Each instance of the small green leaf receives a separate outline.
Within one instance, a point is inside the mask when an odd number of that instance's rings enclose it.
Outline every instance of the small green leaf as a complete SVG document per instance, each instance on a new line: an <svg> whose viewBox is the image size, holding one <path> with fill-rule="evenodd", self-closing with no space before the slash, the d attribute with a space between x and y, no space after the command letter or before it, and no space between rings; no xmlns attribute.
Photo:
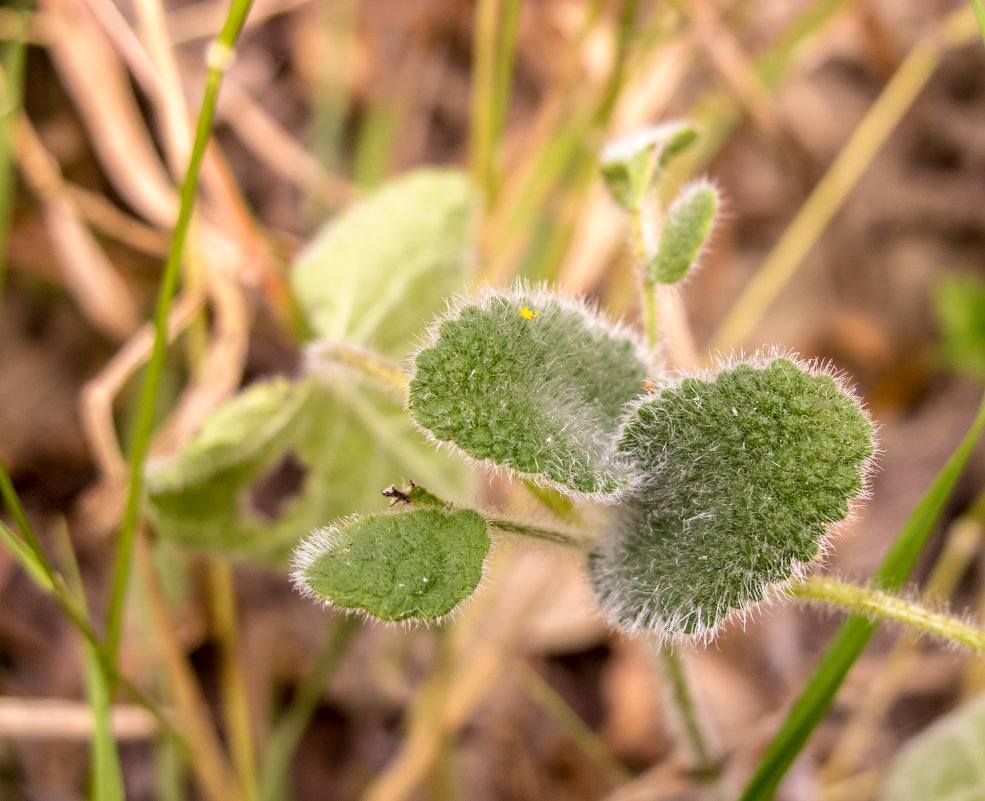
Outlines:
<svg viewBox="0 0 985 801"><path fill-rule="evenodd" d="M291 285L318 338L363 344L392 359L406 356L414 337L421 332L422 323L444 308L445 297L460 288L468 278L478 197L464 173L446 169L422 169L402 176L328 223L296 259L291 275Z"/></svg>
<svg viewBox="0 0 985 801"><path fill-rule="evenodd" d="M718 204L718 194L716 189L705 181L697 181L683 188L667 211L661 231L657 252L645 265L645 278L648 284L660 283L671 284L683 279L697 259L712 226Z"/></svg>
<svg viewBox="0 0 985 801"><path fill-rule="evenodd" d="M603 179L613 199L627 211L635 208L650 187L657 182L672 159L692 145L698 138L697 132L687 121L674 121L644 129L622 139L611 142L604 149L600 158L600 167Z"/></svg>
<svg viewBox="0 0 985 801"><path fill-rule="evenodd" d="M908 743L896 758L885 779L878 797L883 801L985 801L985 771L982 760L985 749L985 696L980 696L937 721L934 725Z"/></svg>
<svg viewBox="0 0 985 801"><path fill-rule="evenodd" d="M484 562L491 544L485 519L475 511L446 508L423 507L400 513L359 517L314 531L295 552L293 567L294 584L303 593L314 597L331 606L360 611L384 621L433 621L446 615L475 592L482 578Z"/></svg>
<svg viewBox="0 0 985 801"><path fill-rule="evenodd" d="M985 283L980 279L968 276L959 277L955 276L942 280L935 288L934 298L937 315L941 328L941 352L946 365L976 380L985 381Z"/></svg>
<svg viewBox="0 0 985 801"><path fill-rule="evenodd" d="M646 355L633 339L581 304L540 289L522 289L506 294L491 294L464 302L431 331L431 341L415 357L415 374L410 386L409 407L417 422L439 440L453 443L470 455L539 479L564 491L600 497L614 492L622 485L624 472L615 462L615 444L626 405L641 392L647 369Z"/></svg>
<svg viewBox="0 0 985 801"><path fill-rule="evenodd" d="M435 453L408 418L399 400L343 367L297 383L281 379L255 383L212 413L197 433L174 459L148 468L149 515L164 537L193 547L266 562L282 563L303 535L319 524L381 504L380 487L410 474L427 481L443 494L460 493L465 475L464 465L447 454ZM263 509L260 503L266 485L272 485L274 508Z"/></svg>
<svg viewBox="0 0 985 801"><path fill-rule="evenodd" d="M827 375L814 375L782 357L762 367L743 364L724 369L709 381L691 377L640 402L618 445L636 475L612 529L589 559L589 567L599 603L615 623L630 630L645 629L669 636L686 635L709 636L735 610L746 610L801 573L805 565L822 553L829 527L847 517L850 501L863 491L865 466L873 454L872 427L861 407Z"/></svg>

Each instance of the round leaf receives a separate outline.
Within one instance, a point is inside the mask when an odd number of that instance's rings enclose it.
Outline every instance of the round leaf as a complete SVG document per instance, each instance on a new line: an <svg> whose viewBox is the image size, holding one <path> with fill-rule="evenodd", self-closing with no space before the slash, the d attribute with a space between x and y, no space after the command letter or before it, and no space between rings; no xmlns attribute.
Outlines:
<svg viewBox="0 0 985 801"><path fill-rule="evenodd" d="M826 375L816 375L781 357L762 367L743 364L722 371L712 380L689 378L641 402L626 427L618 448L636 475L631 491L617 510L615 524L588 562L598 601L615 623L631 630L646 629L669 635L709 635L735 610L745 610L794 577L822 551L830 526L849 515L849 502L863 492L865 467L873 453L872 426L858 403Z"/></svg>
<svg viewBox="0 0 985 801"><path fill-rule="evenodd" d="M642 349L626 334L583 305L541 290L521 290L509 294L491 294L465 303L431 332L431 342L416 355L409 403L414 419L438 440L452 442L469 454L538 478L566 492L602 497L619 489L625 473L615 462L615 442L627 404L641 393L648 365Z"/></svg>
<svg viewBox="0 0 985 801"><path fill-rule="evenodd" d="M453 510L429 507L396 514L366 516L314 531L295 553L293 577L299 590L332 606L359 611L385 621L433 621L446 615L475 592L482 577L484 561L491 544L485 519L473 510Z"/></svg>

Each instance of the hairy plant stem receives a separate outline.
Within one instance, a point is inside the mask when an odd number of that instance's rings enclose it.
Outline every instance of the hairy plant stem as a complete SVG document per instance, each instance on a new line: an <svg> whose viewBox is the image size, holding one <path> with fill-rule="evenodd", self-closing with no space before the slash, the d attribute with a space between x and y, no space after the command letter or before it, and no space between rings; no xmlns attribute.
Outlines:
<svg viewBox="0 0 985 801"><path fill-rule="evenodd" d="M322 365L329 364L340 365L356 369L367 377L374 380L384 387L392 391L402 399L406 399L408 391L408 379L399 366L369 349L354 344L341 341L331 342L320 341L310 345L307 354L307 368L309 372L317 372Z"/></svg>
<svg viewBox="0 0 985 801"><path fill-rule="evenodd" d="M919 605L874 589L852 585L828 578L810 578L802 585L793 589L794 595L800 598L836 605L869 616L893 619L918 629L924 632L968 647L980 654L985 655L985 631Z"/></svg>
<svg viewBox="0 0 985 801"><path fill-rule="evenodd" d="M592 544L589 538L581 536L576 533L559 529L547 528L521 521L489 517L487 521L489 526L503 532L552 543L585 551L589 549Z"/></svg>
<svg viewBox="0 0 985 801"><path fill-rule="evenodd" d="M194 208L202 162L210 136L222 80L232 61L235 45L254 0L233 0L224 25L209 51L207 79L188 165L182 186L179 211L161 281L154 320L155 334L153 346L141 392L130 457L131 469L128 495L117 545L111 597L106 628L106 652L111 661L115 661L121 639L123 616L138 526L143 485L143 472L154 422L156 400L164 365L167 341L167 327L172 299L176 291L185 243Z"/></svg>

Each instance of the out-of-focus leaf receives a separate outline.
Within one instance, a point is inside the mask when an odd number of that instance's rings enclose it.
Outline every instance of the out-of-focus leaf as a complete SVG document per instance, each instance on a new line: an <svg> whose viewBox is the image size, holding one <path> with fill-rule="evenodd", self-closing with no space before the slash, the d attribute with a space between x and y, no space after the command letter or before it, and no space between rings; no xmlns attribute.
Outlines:
<svg viewBox="0 0 985 801"><path fill-rule="evenodd" d="M698 133L689 122L678 120L639 130L621 139L611 142L604 148L600 158L600 170L606 186L614 200L627 211L636 207L649 188L660 179L669 163L678 155L688 149L698 139Z"/></svg>
<svg viewBox="0 0 985 801"><path fill-rule="evenodd" d="M381 488L406 478L428 483L444 495L460 493L467 469L449 453L437 453L413 427L399 400L349 370L340 370L296 383L281 379L255 384L217 410L207 420L200 431L171 462L151 467L148 474L149 514L164 537L195 547L268 562L283 563L291 550L309 530L356 511L382 507Z"/></svg>
<svg viewBox="0 0 985 801"><path fill-rule="evenodd" d="M968 276L947 278L937 285L934 298L937 315L941 326L941 352L944 360L948 366L976 380L985 381L985 281Z"/></svg>
<svg viewBox="0 0 985 801"><path fill-rule="evenodd" d="M671 284L683 279L698 259L704 244L711 230L719 200L717 190L706 181L696 181L682 189L668 210L664 221L656 254L645 264L645 276L648 284L660 283Z"/></svg>
<svg viewBox="0 0 985 801"><path fill-rule="evenodd" d="M981 696L941 719L911 741L898 755L885 779L879 797L880 801L985 801L985 696Z"/></svg>
<svg viewBox="0 0 985 801"><path fill-rule="evenodd" d="M468 278L477 195L467 177L459 171L444 169L422 169L392 181L375 194L330 221L297 258L290 277L293 289L318 338L361 343L392 359L407 355L423 323L444 308L446 296L461 289Z"/></svg>

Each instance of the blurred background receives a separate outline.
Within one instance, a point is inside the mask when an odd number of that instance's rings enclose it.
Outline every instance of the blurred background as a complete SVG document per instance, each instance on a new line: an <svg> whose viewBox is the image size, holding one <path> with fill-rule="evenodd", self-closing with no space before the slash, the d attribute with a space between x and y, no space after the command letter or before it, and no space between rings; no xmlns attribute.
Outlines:
<svg viewBox="0 0 985 801"><path fill-rule="evenodd" d="M721 189L725 204L699 272L664 302L665 350L674 367L690 368L717 354L775 344L832 363L851 378L880 427L881 463L862 513L845 531L828 563L841 575L864 581L969 426L985 379L985 305L963 306L985 283L985 48L968 6L946 0L256 0L225 81L172 323L180 335L170 352L158 398L153 458L175 454L216 406L259 377L296 374L301 346L286 276L297 252L325 223L393 177L425 164L468 170L484 198L474 258L475 282L549 281L596 300L612 317L640 326L638 285L625 216L609 199L598 176L598 152L606 141L662 121L687 117L702 131L699 144L675 162L665 190L704 174ZM410 631L343 621L293 593L284 571L177 548L146 526L139 532L158 576L158 616L140 577L128 613L120 665L127 676L166 705L190 682L225 745L237 743L225 700L233 662L256 754L269 754L284 709L306 709L267 797L299 799L685 799L701 797L701 779L667 709L652 644L611 633L599 620L577 561L547 550L498 549L486 588L451 625ZM56 560L70 539L94 617L104 617L127 481L125 456L152 334L143 325L151 316L204 84L206 53L228 10L223 0L39 0L0 8L5 136L0 144L0 231L6 225L0 348L0 454L40 539ZM86 797L90 750L81 638L52 600L0 549L0 798L53 801ZM900 630L883 626L785 782L780 799L868 799L900 745L985 684L981 662L934 642L900 640ZM793 603L761 611L705 648L684 649L729 797L740 789L841 618ZM923 583L943 552L955 567L934 586L952 609L971 619L985 606L981 545L985 459L980 447L953 496L915 578ZM201 787L201 765L159 736L153 719L122 695L117 731L128 800L214 798ZM470 492L485 502L523 508L537 504L522 488L476 473ZM275 499L291 491L283 470L265 490ZM217 601L234 597L235 626Z"/></svg>

